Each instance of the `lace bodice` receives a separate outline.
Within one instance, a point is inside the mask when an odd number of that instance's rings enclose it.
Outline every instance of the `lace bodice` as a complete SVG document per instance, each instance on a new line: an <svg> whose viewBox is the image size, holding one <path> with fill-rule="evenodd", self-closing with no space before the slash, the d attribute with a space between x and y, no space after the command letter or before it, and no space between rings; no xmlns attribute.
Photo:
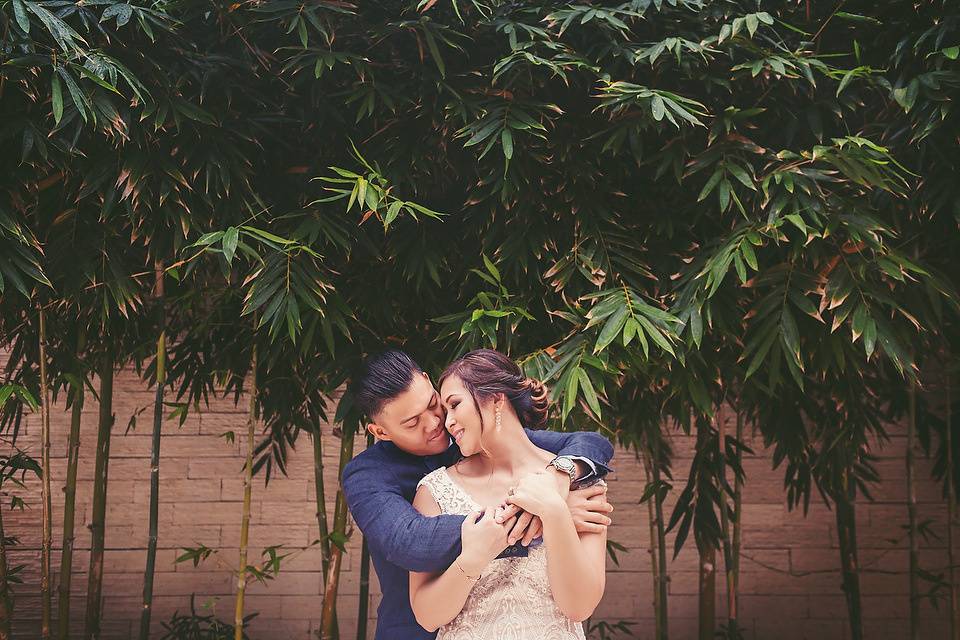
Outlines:
<svg viewBox="0 0 960 640"><path fill-rule="evenodd" d="M493 560L484 571L481 578L473 587L460 614L439 630L437 640L585 640L582 624L566 618L553 599L548 580L546 546L541 545L529 549L529 556ZM425 476L419 483L428 487L443 513L464 515L483 508L452 479L445 468L440 468Z"/></svg>

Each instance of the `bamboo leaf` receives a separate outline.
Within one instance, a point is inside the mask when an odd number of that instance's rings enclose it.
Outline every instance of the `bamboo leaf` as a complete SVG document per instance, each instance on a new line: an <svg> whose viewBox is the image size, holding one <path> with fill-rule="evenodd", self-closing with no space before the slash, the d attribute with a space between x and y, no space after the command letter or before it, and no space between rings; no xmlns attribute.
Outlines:
<svg viewBox="0 0 960 640"><path fill-rule="evenodd" d="M223 233L222 247L225 258L228 264L231 264L236 250L239 237L239 230L235 227L230 227Z"/></svg>
<svg viewBox="0 0 960 640"><path fill-rule="evenodd" d="M625 304L612 314L606 322L601 330L593 350L593 354L601 353L619 334L626 321L629 311Z"/></svg>
<svg viewBox="0 0 960 640"><path fill-rule="evenodd" d="M781 315L781 328L784 344L789 353L800 368L803 368L800 351L799 332L794 317L788 307L783 307Z"/></svg>
<svg viewBox="0 0 960 640"><path fill-rule="evenodd" d="M499 271L492 261L485 255L487 254L482 254L482 258L485 266L488 271L498 283L502 280Z"/></svg>
<svg viewBox="0 0 960 640"><path fill-rule="evenodd" d="M583 368L578 368L577 373L579 377L579 384L580 388L583 392L588 405L598 419L602 419L600 404L595 390L587 372Z"/></svg>
<svg viewBox="0 0 960 640"><path fill-rule="evenodd" d="M24 33L29 35L30 31L30 22L24 5L22 0L13 0L13 4L15 17L17 23L23 31Z"/></svg>
<svg viewBox="0 0 960 640"><path fill-rule="evenodd" d="M51 77L51 93L53 114L55 122L58 126L63 116L63 101L61 81L58 75L55 72Z"/></svg>

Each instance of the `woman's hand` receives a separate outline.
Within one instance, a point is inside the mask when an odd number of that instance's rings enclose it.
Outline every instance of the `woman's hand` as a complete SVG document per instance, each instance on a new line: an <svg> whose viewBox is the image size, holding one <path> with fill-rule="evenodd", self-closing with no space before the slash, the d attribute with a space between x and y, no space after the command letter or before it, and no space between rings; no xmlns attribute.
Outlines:
<svg viewBox="0 0 960 640"><path fill-rule="evenodd" d="M506 503L518 506L525 511L542 519L559 509L567 510L566 504L560 493L555 472L544 470L525 475L506 499Z"/></svg>
<svg viewBox="0 0 960 640"><path fill-rule="evenodd" d="M484 571L485 567L503 551L508 545L508 535L517 520L515 516L508 519L501 524L496 522L494 518L494 508L488 507L482 513L474 511L469 514L463 522L461 539L462 543L462 554L458 559L461 569L470 576L478 576Z"/></svg>

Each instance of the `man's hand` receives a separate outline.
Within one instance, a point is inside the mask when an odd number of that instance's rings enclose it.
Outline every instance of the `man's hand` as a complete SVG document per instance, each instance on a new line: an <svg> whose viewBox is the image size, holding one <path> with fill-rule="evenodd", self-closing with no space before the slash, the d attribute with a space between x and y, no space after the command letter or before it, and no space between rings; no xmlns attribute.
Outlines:
<svg viewBox="0 0 960 640"><path fill-rule="evenodd" d="M574 521L576 529L579 533L601 533L613 522L607 515L615 509L606 499L607 487L601 483L589 487L572 491L568 495L566 502Z"/></svg>
<svg viewBox="0 0 960 640"><path fill-rule="evenodd" d="M542 522L539 517L522 510L515 505L505 503L498 509L495 520L499 523L508 521L510 518L516 516L516 522L509 533L508 540L508 544L512 545L519 539L524 546L528 546L532 541L542 535Z"/></svg>

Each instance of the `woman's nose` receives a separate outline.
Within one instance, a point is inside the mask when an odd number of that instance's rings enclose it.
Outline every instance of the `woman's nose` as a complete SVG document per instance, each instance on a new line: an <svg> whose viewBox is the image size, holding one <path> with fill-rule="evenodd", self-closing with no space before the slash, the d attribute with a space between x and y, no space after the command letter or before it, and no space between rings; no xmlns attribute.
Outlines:
<svg viewBox="0 0 960 640"><path fill-rule="evenodd" d="M452 413L448 411L445 417L444 422L444 426L449 432L454 422L452 415Z"/></svg>

